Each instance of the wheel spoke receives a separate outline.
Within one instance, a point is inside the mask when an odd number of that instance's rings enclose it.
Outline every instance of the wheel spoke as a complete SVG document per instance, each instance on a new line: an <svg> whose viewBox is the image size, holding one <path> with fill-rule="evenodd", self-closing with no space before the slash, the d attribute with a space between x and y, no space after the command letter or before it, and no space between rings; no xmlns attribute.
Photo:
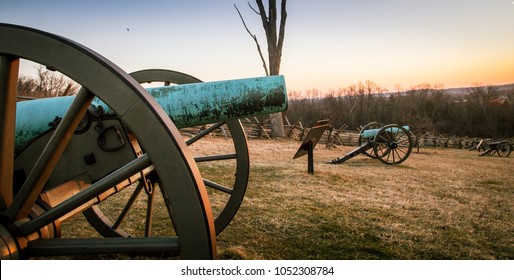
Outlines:
<svg viewBox="0 0 514 280"><path fill-rule="evenodd" d="M205 136L212 132L220 127L225 124L224 122L220 122L212 125L206 129L202 131L198 134L191 138L186 141L186 143L188 146L194 143Z"/></svg>
<svg viewBox="0 0 514 280"><path fill-rule="evenodd" d="M389 159L392 153L391 154L391 149L389 149L387 155L386 162L389 162Z"/></svg>
<svg viewBox="0 0 514 280"><path fill-rule="evenodd" d="M389 142L388 139L387 139L381 134L379 134L378 137L380 139L376 139L376 142L381 143L385 143Z"/></svg>
<svg viewBox="0 0 514 280"><path fill-rule="evenodd" d="M139 181L134 191L127 201L127 202L122 210L118 216L112 227L114 229L118 229L120 224L124 219L143 188L143 184Z"/></svg>
<svg viewBox="0 0 514 280"><path fill-rule="evenodd" d="M207 187L210 187L228 194L231 194L233 190L229 188L214 182L204 179L204 182Z"/></svg>
<svg viewBox="0 0 514 280"><path fill-rule="evenodd" d="M396 143L399 145L400 146L408 147L410 142L409 141L408 137L407 139L402 139Z"/></svg>
<svg viewBox="0 0 514 280"><path fill-rule="evenodd" d="M398 159L397 161L399 161L404 157L400 154L404 152L402 150L397 148L398 149L394 149L396 150L394 151Z"/></svg>
<svg viewBox="0 0 514 280"><path fill-rule="evenodd" d="M151 162L147 154L144 155L136 159L98 181L86 189L72 196L46 212L30 221L20 226L19 230L23 234L27 235L46 225L77 208L98 196L125 179L151 165Z"/></svg>
<svg viewBox="0 0 514 280"><path fill-rule="evenodd" d="M13 204L6 212L7 216L13 219L18 219L28 215L32 206L36 200L59 160L73 134L83 117L95 96L84 88L80 90L50 139L39 158L27 177L18 194L14 199Z"/></svg>
<svg viewBox="0 0 514 280"><path fill-rule="evenodd" d="M398 131L394 137L395 141L397 142L401 139L405 137L403 136L406 136L404 132L400 130L401 131Z"/></svg>
<svg viewBox="0 0 514 280"><path fill-rule="evenodd" d="M388 153L388 147L383 143L377 143L377 155L378 157L382 157Z"/></svg>
<svg viewBox="0 0 514 280"><path fill-rule="evenodd" d="M0 150L1 157L0 158L0 194L4 205L0 205L0 210L4 210L12 204L13 200L13 176L15 126L16 112L16 105L17 87L19 64L19 59L13 59L0 54L0 137L1 141Z"/></svg>
<svg viewBox="0 0 514 280"><path fill-rule="evenodd" d="M205 156L195 157L195 160L197 163L202 162L206 162L224 160L237 159L237 154L233 153L234 154L225 154L219 155Z"/></svg>
<svg viewBox="0 0 514 280"><path fill-rule="evenodd" d="M376 155L377 157L382 158L389 155L391 152L391 148L390 150L389 146L384 143L378 143L378 149Z"/></svg>
<svg viewBox="0 0 514 280"><path fill-rule="evenodd" d="M397 154L399 157L399 158L403 158L402 157L400 154L400 153L404 155L406 154L406 152L403 148L403 147L398 146L395 150Z"/></svg>

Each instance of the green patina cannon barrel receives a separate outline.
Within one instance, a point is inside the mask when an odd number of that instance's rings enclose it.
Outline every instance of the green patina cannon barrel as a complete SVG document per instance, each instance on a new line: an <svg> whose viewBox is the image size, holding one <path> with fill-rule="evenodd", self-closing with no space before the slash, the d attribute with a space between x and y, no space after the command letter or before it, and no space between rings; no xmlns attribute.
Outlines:
<svg viewBox="0 0 514 280"><path fill-rule="evenodd" d="M361 137L367 139L374 138L381 129L379 128L375 129L371 129L365 130L361 132ZM397 132L401 129L398 127L391 127L387 129L386 132L393 133L399 133ZM402 126L405 130L409 131L410 130L409 126L405 125L406 126Z"/></svg>
<svg viewBox="0 0 514 280"><path fill-rule="evenodd" d="M269 114L286 110L287 106L287 97L284 76L270 76L253 78L179 85L150 88L146 89L165 111L177 127L181 128L259 115ZM49 129L49 124L57 117L62 117L69 107L75 96L32 100L17 103L17 110L15 140L15 150L18 151L30 141L45 131ZM101 106L108 111L111 110L100 99L94 99L93 106Z"/></svg>

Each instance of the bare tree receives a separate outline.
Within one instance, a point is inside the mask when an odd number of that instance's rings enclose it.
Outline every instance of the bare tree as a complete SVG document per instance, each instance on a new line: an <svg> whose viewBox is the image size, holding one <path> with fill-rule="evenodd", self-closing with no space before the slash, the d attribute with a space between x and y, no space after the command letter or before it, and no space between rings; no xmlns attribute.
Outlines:
<svg viewBox="0 0 514 280"><path fill-rule="evenodd" d="M53 71L48 70L45 66L41 65L37 68L38 72L39 84L36 90L44 97L50 97L65 96L70 94L72 89L75 90L77 86L65 76L63 74Z"/></svg>
<svg viewBox="0 0 514 280"><path fill-rule="evenodd" d="M18 84L18 94L23 97L32 98L42 98L62 96L70 95L76 92L78 88L77 84L62 74L58 72L48 70L45 66L39 65L37 68L37 78L22 75L19 79Z"/></svg>
<svg viewBox="0 0 514 280"><path fill-rule="evenodd" d="M280 67L282 55L282 50L284 39L286 19L287 18L286 7L286 0L281 0L280 11L280 19L277 30L277 0L268 0L268 11L266 14L266 10L262 0L256 0L257 9L253 8L248 2L249 7L258 15L260 16L267 39L268 53L268 65L263 55L258 41L256 35L251 33L236 5L234 5L239 15L246 30L254 40L257 46L258 51L261 58L266 75L278 75L280 71ZM285 137L282 115L282 113L276 113L271 116L271 130L272 137Z"/></svg>
<svg viewBox="0 0 514 280"><path fill-rule="evenodd" d="M21 75L18 79L18 95L23 97L34 98L36 95L36 90L38 86L38 82L33 78L29 76L25 75Z"/></svg>

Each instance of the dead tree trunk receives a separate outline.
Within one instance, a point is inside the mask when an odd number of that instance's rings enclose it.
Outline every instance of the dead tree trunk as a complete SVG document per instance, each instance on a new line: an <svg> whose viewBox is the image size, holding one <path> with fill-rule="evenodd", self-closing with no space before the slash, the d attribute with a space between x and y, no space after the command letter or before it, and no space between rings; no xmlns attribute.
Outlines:
<svg viewBox="0 0 514 280"><path fill-rule="evenodd" d="M276 0L269 0L268 15L266 15L265 9L262 0L256 0L259 9L259 13L267 39L268 50L269 72L270 75L278 75L280 71L280 66L282 54L282 49L284 40L286 17L287 19L286 6L286 0L281 1L279 30L277 35L277 11ZM282 113L274 113L271 118L271 131L272 137L285 137L285 132L284 130Z"/></svg>
<svg viewBox="0 0 514 280"><path fill-rule="evenodd" d="M236 6L236 8L247 31L257 44L257 48L267 75L279 75L282 55L282 49L284 40L286 17L287 19L286 6L286 0L281 0L280 11L280 20L277 33L277 7L276 0L269 0L268 5L268 12L267 14L262 0L255 0L258 7L257 11L250 4L250 8L261 17L262 24L266 34L268 50L268 59L269 71L268 71L266 62L262 53L256 36L250 32ZM271 131L272 137L285 137L282 113L276 113L271 115Z"/></svg>

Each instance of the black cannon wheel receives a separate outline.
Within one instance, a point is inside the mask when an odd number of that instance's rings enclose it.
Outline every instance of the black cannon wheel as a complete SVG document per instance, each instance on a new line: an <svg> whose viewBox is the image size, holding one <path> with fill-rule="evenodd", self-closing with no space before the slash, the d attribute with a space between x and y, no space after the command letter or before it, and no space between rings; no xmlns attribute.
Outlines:
<svg viewBox="0 0 514 280"><path fill-rule="evenodd" d="M496 148L496 150L499 156L502 157L508 157L510 154L512 150L512 145L509 143L505 141L506 142L499 143Z"/></svg>
<svg viewBox="0 0 514 280"><path fill-rule="evenodd" d="M369 139L364 139L361 134L364 130L373 129L379 129L385 126L383 125L385 124L378 122L370 122L360 129L359 133L358 144L360 147L363 143L364 145L364 141L369 141ZM369 149L361 151L363 154L371 158L376 158L376 155L373 149Z"/></svg>
<svg viewBox="0 0 514 280"><path fill-rule="evenodd" d="M196 135L186 140L186 144L191 148L204 179L203 180L207 188L215 220L216 233L219 234L230 222L237 212L245 195L249 173L249 157L247 140L244 129L239 119L213 124L201 131ZM153 69L134 72L130 74L138 83L161 82L168 84L177 84L198 83L202 81L192 76L183 73L170 70ZM129 236L129 234L116 226L101 210L97 205L84 212L88 221L104 236ZM225 125L229 129L231 147L228 151L214 148L204 152L199 151L194 146L201 146L204 138L212 131ZM219 179L211 179L212 175ZM133 191L140 191L139 187Z"/></svg>
<svg viewBox="0 0 514 280"><path fill-rule="evenodd" d="M403 127L395 124L387 125L380 129L373 140L373 149L376 156L379 160L386 164L398 164L406 160L409 156L413 147L412 137L409 131Z"/></svg>
<svg viewBox="0 0 514 280"><path fill-rule="evenodd" d="M16 94L15 86L18 74L17 64L20 58L36 62L61 72L81 84L82 88L65 114L42 152L38 157L37 163L27 172L27 177L19 191L13 192L15 119L0 118L2 169L0 180L3 216L0 235L4 241L0 245L5 258L84 254L123 253L145 254L149 253L172 254L188 259L207 259L216 257L216 241L214 221L206 189L195 161L182 139L178 130L162 109L135 80L111 62L87 48L65 38L30 28L0 23L0 81L1 89L0 112L17 111L12 101ZM173 218L174 227L172 234L156 238L50 238L40 238L29 243L21 249L14 240L25 240L50 224L110 189L114 185L147 168L153 168L159 177L163 203L166 207L167 220ZM94 97L98 97L110 107L138 139L146 154L124 164L120 167L76 194L66 196L61 203L35 216L32 210L54 168L58 162ZM2 85L12 85L7 89Z"/></svg>

